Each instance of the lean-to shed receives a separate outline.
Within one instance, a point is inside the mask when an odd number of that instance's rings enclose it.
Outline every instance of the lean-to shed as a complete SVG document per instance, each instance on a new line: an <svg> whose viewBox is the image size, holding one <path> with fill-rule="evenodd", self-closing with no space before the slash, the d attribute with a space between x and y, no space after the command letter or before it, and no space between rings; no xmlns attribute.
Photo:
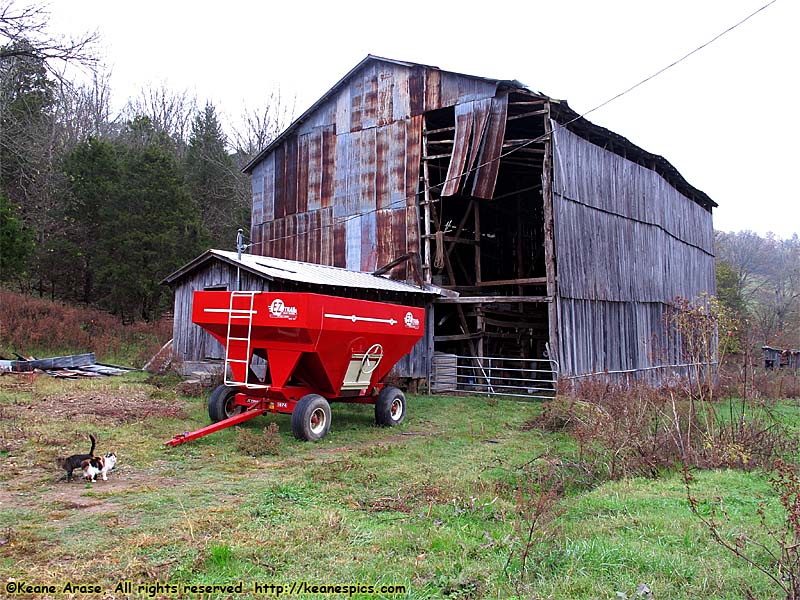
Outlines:
<svg viewBox="0 0 800 600"><path fill-rule="evenodd" d="M449 72L430 66L369 56L351 70L244 168L252 176L252 253L370 272L406 254L418 255L419 273L413 261L401 262L389 274L399 280L419 279L458 292L458 297L439 297L433 302L433 350L454 357L453 364L487 380L482 357L525 359L548 357L564 377L609 372L658 372L682 361L678 355L662 352L665 313L676 296L691 298L715 291L712 218L713 200L687 182L669 162L634 145L625 138L581 118L564 103L532 90L518 82Z"/></svg>
<svg viewBox="0 0 800 600"><path fill-rule="evenodd" d="M395 280L376 274L351 271L340 268L261 256L210 249L163 280L175 289L175 302L172 349L182 364L181 371L187 374L193 371L221 367L225 349L206 331L191 322L193 291L214 290L248 290L278 292L308 292L425 307L443 291L431 286L421 286ZM420 379L427 377L432 343L432 328L428 325L425 335L405 358L398 363L393 371L394 376Z"/></svg>

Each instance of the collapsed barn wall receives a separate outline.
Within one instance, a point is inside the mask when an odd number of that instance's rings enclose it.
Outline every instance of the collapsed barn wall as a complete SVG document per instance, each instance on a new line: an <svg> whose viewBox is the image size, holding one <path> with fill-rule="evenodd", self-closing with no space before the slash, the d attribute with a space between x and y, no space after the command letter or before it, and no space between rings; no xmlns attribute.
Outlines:
<svg viewBox="0 0 800 600"><path fill-rule="evenodd" d="M562 374L567 375L646 369L669 363L676 356L664 354L664 316L668 306L679 296L691 300L704 293L715 294L712 213L680 193L658 173L590 142L564 128L553 124L553 200L558 291L559 355Z"/></svg>

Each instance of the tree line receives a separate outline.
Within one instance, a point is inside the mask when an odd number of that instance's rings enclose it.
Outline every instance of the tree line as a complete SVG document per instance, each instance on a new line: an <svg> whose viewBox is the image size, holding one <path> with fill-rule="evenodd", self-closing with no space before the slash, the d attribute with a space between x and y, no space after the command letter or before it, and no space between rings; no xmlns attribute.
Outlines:
<svg viewBox="0 0 800 600"><path fill-rule="evenodd" d="M715 234L717 296L736 316L741 325L740 339L758 344L764 343L782 348L800 348L800 239L797 234L785 239L770 235L762 236L751 231L719 232Z"/></svg>
<svg viewBox="0 0 800 600"><path fill-rule="evenodd" d="M0 0L0 283L43 296L102 307L128 320L156 318L170 304L170 293L159 284L162 278L209 247L233 248L237 228L250 229L250 183L239 169L280 132L292 115L277 93L263 100L262 108L244 111L227 137L215 106L164 86L145 88L116 115L112 114L110 81L93 52L96 33L62 41L48 34L46 10L38 6L17 8L12 0ZM800 347L800 243L796 234L789 240L747 232L716 234L718 297L729 306L757 339L778 345ZM64 65L77 65L92 75L90 83L79 84L66 77Z"/></svg>
<svg viewBox="0 0 800 600"><path fill-rule="evenodd" d="M169 291L159 284L163 277L209 247L232 248L238 228L250 229L250 181L239 169L279 132L291 115L276 93L265 99L261 108L245 110L231 136L226 135L217 109L210 101L202 105L192 95L162 87L145 88L116 115L112 112L110 81L92 51L96 33L65 41L47 35L47 10L36 6L19 8L7 0L0 7L0 85L0 280L25 292L102 307L128 320L156 318L170 304ZM90 74L90 83L79 83L65 76L65 65L77 65Z"/></svg>

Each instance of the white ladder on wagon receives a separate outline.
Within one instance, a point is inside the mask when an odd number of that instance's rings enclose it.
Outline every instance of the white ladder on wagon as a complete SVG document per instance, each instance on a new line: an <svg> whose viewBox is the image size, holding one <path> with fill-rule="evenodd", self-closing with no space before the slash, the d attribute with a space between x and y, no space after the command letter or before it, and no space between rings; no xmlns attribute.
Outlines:
<svg viewBox="0 0 800 600"><path fill-rule="evenodd" d="M252 331L253 315L257 313L254 309L254 297L261 291L232 291L230 294L228 316L228 320L225 349L224 376L223 381L226 386L241 386L251 389L263 389L270 386L262 384L254 384L247 381L250 371L250 364L252 356ZM231 332L234 319L246 319L247 337L232 337ZM245 364L245 381L236 380L232 369L228 369L232 363ZM243 356L235 351L231 357L231 342L246 342L246 350ZM249 298L249 308L234 308L235 298ZM237 321L235 325L243 325L242 321ZM236 344L237 348L241 348L240 344ZM230 371L230 379L228 374Z"/></svg>

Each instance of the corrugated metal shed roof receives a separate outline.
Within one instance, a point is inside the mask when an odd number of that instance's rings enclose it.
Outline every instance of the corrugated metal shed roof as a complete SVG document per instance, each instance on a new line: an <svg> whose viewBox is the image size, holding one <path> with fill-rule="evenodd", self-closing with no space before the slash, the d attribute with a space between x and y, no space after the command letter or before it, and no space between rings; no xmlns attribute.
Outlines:
<svg viewBox="0 0 800 600"><path fill-rule="evenodd" d="M424 289L404 282L393 280L387 277L335 267L255 255L243 254L240 261L236 252L210 249L177 271L165 278L162 283L172 284L210 259L217 258L270 280L283 280L322 286L354 288L436 296L444 294L444 290L429 285Z"/></svg>

